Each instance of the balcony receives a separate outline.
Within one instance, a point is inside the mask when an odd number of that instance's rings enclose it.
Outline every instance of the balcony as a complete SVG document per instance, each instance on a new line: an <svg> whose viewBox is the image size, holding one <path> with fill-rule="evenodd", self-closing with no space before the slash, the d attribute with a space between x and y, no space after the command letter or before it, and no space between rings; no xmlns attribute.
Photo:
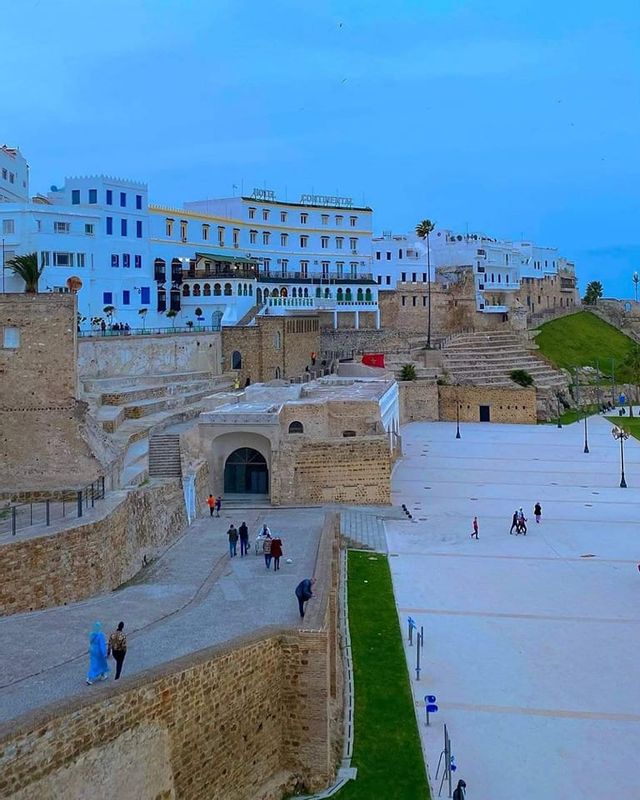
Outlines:
<svg viewBox="0 0 640 800"><path fill-rule="evenodd" d="M377 284L372 273L358 273L353 275L349 272L345 273L331 272L325 274L319 273L310 274L306 273L292 271L288 271L278 274L277 270L272 270L268 275L263 272L259 274L258 279L259 283L277 283L290 282L305 285L322 285L326 286L332 284L344 283L365 284Z"/></svg>
<svg viewBox="0 0 640 800"><path fill-rule="evenodd" d="M298 310L308 309L315 310L332 310L345 311L349 310L374 311L377 309L377 300L361 300L350 298L345 299L327 298L318 298L268 297L265 302L265 306L269 309Z"/></svg>
<svg viewBox="0 0 640 800"><path fill-rule="evenodd" d="M484 280L479 287L481 289L495 291L518 291L521 285L517 282L501 282Z"/></svg>
<svg viewBox="0 0 640 800"><path fill-rule="evenodd" d="M251 268L209 267L204 266L200 268L191 266L189 269L182 272L181 278L186 280L199 279L226 279L249 280L254 280L259 277L257 269Z"/></svg>

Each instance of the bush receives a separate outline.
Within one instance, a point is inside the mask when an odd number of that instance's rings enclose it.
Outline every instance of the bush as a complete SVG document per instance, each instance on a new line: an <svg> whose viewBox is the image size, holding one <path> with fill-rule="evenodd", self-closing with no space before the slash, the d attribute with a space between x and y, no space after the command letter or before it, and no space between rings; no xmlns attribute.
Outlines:
<svg viewBox="0 0 640 800"><path fill-rule="evenodd" d="M402 366L400 373L400 379L403 381L416 381L417 377L415 365L411 364L406 364Z"/></svg>
<svg viewBox="0 0 640 800"><path fill-rule="evenodd" d="M526 370L520 369L515 369L510 372L510 377L512 381L523 387L528 387L533 385L534 381L532 376Z"/></svg>

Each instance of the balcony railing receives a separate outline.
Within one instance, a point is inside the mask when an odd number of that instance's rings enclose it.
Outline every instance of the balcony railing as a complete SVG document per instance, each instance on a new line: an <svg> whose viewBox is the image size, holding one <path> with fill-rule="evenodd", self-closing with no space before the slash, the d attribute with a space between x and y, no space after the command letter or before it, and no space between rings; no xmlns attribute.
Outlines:
<svg viewBox="0 0 640 800"><path fill-rule="evenodd" d="M373 309L377 308L377 300L354 299L318 298L268 297L265 302L267 307L274 308L285 308L296 309L300 308L321 309L341 309L345 310L348 307L361 307L364 309Z"/></svg>
<svg viewBox="0 0 640 800"><path fill-rule="evenodd" d="M192 267L182 273L183 280L203 279L207 278L212 279L232 279L243 280L256 279L258 276L258 271L253 268L241 268L235 269L226 267L224 268L205 268L207 267L197 268Z"/></svg>
<svg viewBox="0 0 640 800"><path fill-rule="evenodd" d="M261 272L258 277L259 282L273 283L290 282L295 282L305 285L323 285L343 283L351 283L374 284L377 283L372 273L352 273L349 271L342 273L334 272L309 274L297 271L283 271L272 269L268 274Z"/></svg>

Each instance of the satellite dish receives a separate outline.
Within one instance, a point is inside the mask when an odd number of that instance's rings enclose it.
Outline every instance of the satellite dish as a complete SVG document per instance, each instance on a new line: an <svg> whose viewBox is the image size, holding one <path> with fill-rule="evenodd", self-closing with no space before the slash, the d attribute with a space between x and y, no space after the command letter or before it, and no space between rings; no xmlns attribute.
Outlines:
<svg viewBox="0 0 640 800"><path fill-rule="evenodd" d="M69 290L74 294L82 288L82 282L80 278L76 276L70 276L66 281L66 285Z"/></svg>

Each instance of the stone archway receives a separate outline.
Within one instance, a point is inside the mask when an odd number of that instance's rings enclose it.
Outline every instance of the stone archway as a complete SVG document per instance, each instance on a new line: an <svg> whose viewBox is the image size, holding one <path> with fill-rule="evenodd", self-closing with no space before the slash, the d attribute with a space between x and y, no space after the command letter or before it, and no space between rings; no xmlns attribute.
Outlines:
<svg viewBox="0 0 640 800"><path fill-rule="evenodd" d="M269 475L268 466L265 458L259 451L249 447L240 447L229 454L225 462L224 471L224 494L268 494L269 488Z"/></svg>

